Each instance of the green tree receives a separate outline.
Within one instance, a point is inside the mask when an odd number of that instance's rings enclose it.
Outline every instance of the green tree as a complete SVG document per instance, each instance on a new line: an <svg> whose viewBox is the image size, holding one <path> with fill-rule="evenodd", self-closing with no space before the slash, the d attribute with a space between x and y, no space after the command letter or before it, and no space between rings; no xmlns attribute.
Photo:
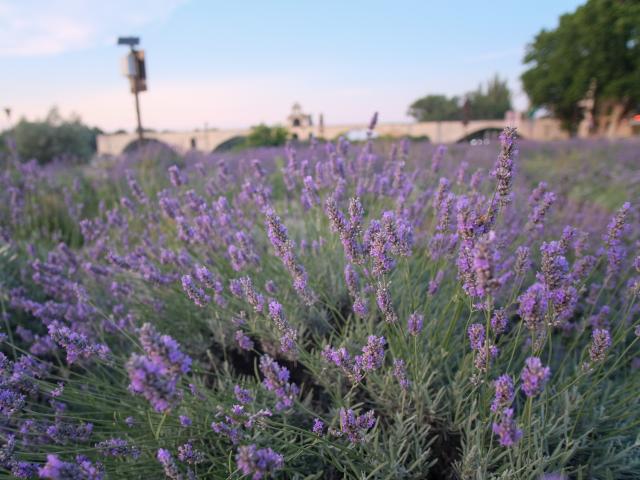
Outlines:
<svg viewBox="0 0 640 480"><path fill-rule="evenodd" d="M590 0L573 13L562 15L555 30L542 30L527 48L523 62L529 67L522 75L523 86L534 107L545 107L563 122L563 126L571 133L575 133L584 113L584 100L591 88L595 87L593 91L595 127L601 129L606 127L605 121L616 126L626 114L640 103L640 3L636 0Z"/></svg>
<svg viewBox="0 0 640 480"><path fill-rule="evenodd" d="M464 96L465 100L464 104L459 96L448 97L444 95L428 95L415 101L409 108L408 114L418 121L433 121L491 119L503 119L506 111L511 109L511 94L506 80L502 80L497 74L487 82L486 88L481 84L476 90L469 92Z"/></svg>
<svg viewBox="0 0 640 480"><path fill-rule="evenodd" d="M71 159L75 161L86 161L96 152L96 137L102 131L84 125L79 118L75 117L64 120L54 106L44 120L32 121L21 119L14 128L4 134L12 136L19 156L24 160L35 159L44 164L56 159Z"/></svg>
<svg viewBox="0 0 640 480"><path fill-rule="evenodd" d="M251 128L251 131L246 139L246 146L251 147L274 146L280 146L285 144L288 136L288 131L284 127L276 126L271 127L264 124L260 124Z"/></svg>
<svg viewBox="0 0 640 480"><path fill-rule="evenodd" d="M417 100L411 104L407 114L413 117L419 122L434 121L460 120L462 116L460 103L460 99L456 96L449 98L444 95L428 95Z"/></svg>
<svg viewBox="0 0 640 480"><path fill-rule="evenodd" d="M497 74L487 82L486 89L481 85L474 91L468 93L466 97L469 103L469 119L503 119L506 112L512 108L511 103L511 94L506 79L502 81Z"/></svg>

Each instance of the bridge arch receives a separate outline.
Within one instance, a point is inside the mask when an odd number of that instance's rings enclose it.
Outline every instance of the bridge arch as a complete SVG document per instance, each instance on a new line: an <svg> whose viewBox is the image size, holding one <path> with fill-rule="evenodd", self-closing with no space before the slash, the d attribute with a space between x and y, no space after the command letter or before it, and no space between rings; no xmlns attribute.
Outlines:
<svg viewBox="0 0 640 480"><path fill-rule="evenodd" d="M477 129L464 135L462 138L458 139L455 143L472 143L475 141L492 141L494 142L498 140L499 136L502 132L504 127L490 126L478 129ZM518 131L518 137L523 139L523 137L520 131Z"/></svg>
<svg viewBox="0 0 640 480"><path fill-rule="evenodd" d="M157 139L153 138L144 138L141 140L137 138L128 143L122 150L122 153L125 154L132 153L142 148L152 150L166 150L175 153L175 149L167 143Z"/></svg>
<svg viewBox="0 0 640 480"><path fill-rule="evenodd" d="M228 151L244 143L247 137L242 135L237 135L223 141L213 148L213 152L215 153Z"/></svg>
<svg viewBox="0 0 640 480"><path fill-rule="evenodd" d="M458 143L469 143L473 141L480 140L497 140L499 135L502 131L502 128L494 127L484 127L471 132L467 133L462 137L455 142Z"/></svg>

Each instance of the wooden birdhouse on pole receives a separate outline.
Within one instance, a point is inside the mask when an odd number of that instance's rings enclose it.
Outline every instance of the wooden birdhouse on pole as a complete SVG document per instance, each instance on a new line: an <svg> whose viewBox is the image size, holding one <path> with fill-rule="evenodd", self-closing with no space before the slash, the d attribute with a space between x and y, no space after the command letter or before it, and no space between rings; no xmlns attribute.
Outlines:
<svg viewBox="0 0 640 480"><path fill-rule="evenodd" d="M130 52L122 59L122 73L129 79L131 92L134 96L137 121L137 127L138 138L141 144L143 140L143 130L141 120L139 97L139 92L147 90L147 81L145 58L145 54L144 50L138 50L134 47L140 43L139 37L120 37L118 40L118 45L126 45L130 47Z"/></svg>

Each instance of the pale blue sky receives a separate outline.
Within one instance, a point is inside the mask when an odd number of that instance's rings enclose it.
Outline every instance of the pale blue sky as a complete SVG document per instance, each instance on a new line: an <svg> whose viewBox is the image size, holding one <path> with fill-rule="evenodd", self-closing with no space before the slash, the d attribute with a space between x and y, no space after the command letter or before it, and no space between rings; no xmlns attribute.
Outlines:
<svg viewBox="0 0 640 480"><path fill-rule="evenodd" d="M11 106L15 116L42 117L53 103L65 114L76 112L87 122L109 130L134 127L133 101L125 78L120 74L120 59L127 50L114 44L118 35L140 35L148 59L149 91L141 95L144 127L182 129L203 127L242 127L262 122L283 122L293 102L298 101L311 114L324 113L326 123L365 122L374 110L380 111L381 121L407 121L406 109L413 100L428 93L461 94L473 88L496 72L509 79L518 109L528 105L518 80L525 46L541 28L554 28L560 14L573 11L583 0L330 1L318 2L279 0L267 1L159 0L0 0L0 107ZM0 118L0 129L6 128L6 119Z"/></svg>

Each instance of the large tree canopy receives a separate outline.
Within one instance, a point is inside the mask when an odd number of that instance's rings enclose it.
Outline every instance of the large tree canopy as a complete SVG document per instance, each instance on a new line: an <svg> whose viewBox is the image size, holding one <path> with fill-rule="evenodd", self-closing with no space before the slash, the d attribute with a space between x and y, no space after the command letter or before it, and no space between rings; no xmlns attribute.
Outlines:
<svg viewBox="0 0 640 480"><path fill-rule="evenodd" d="M594 90L596 128L604 116L610 117L611 121L617 122L640 102L640 3L636 0L590 0L573 13L561 16L558 27L554 30L542 30L527 48L524 61L529 68L522 76L523 86L534 107L545 107L561 120L568 131L575 132L583 115L583 101L593 86Z"/></svg>

